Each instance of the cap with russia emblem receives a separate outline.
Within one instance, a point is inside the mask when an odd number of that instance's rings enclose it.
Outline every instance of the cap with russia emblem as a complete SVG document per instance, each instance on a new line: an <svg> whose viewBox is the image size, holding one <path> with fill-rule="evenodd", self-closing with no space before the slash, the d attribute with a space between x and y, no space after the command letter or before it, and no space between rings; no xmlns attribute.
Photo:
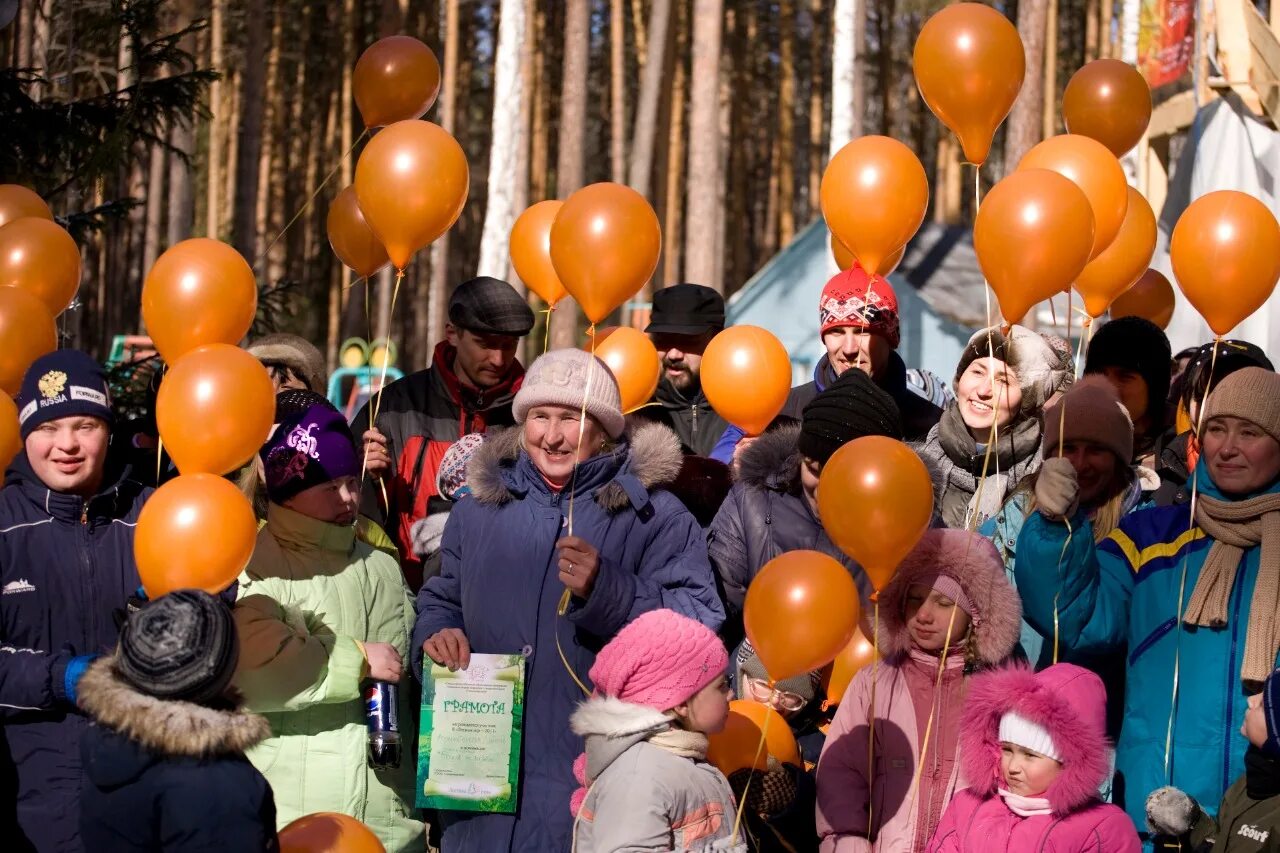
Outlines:
<svg viewBox="0 0 1280 853"><path fill-rule="evenodd" d="M112 425L114 418L110 402L109 388L105 371L101 365L84 352L68 349L51 352L38 358L25 373L17 401L21 435L24 440L40 425L52 420L73 416L89 416L101 419Z"/></svg>

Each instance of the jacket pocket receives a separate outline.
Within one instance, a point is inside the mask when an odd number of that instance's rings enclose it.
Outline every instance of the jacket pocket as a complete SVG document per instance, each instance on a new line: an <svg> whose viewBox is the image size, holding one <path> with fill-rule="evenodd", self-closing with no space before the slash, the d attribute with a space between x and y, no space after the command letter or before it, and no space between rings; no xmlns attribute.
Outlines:
<svg viewBox="0 0 1280 853"><path fill-rule="evenodd" d="M1129 656L1128 663L1131 666L1162 638L1172 630L1177 625L1177 617L1171 617L1159 625L1134 647Z"/></svg>

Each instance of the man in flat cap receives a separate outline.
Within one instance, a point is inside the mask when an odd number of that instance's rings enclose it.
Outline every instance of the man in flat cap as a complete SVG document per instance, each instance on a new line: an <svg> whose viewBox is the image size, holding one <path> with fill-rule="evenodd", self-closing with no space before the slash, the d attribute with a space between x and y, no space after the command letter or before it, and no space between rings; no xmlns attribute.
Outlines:
<svg viewBox="0 0 1280 853"><path fill-rule="evenodd" d="M369 425L371 400L355 417L353 432L363 435L367 461L362 513L382 523L400 550L402 566L410 589L417 590L423 581L424 562L413 546L415 527L439 500L436 483L439 466L448 448L463 435L515 424L510 406L525 372L515 356L518 340L529 333L535 320L530 307L509 283L483 275L456 286L449 304L445 339L436 346L431 366L385 386L374 426Z"/></svg>

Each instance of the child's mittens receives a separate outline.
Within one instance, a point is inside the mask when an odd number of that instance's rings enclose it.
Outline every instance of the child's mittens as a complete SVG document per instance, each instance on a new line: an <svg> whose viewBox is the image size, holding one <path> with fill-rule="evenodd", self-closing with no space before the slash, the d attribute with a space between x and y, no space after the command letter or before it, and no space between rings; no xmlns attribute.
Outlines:
<svg viewBox="0 0 1280 853"><path fill-rule="evenodd" d="M1146 803L1147 826L1152 832L1161 835L1180 836L1190 831L1200 814L1200 808L1196 801L1183 791L1167 785L1149 794Z"/></svg>
<svg viewBox="0 0 1280 853"><path fill-rule="evenodd" d="M1046 519L1053 521L1060 521L1075 514L1078 505L1079 487L1076 471L1069 460L1059 457L1052 457L1044 461L1038 474L1035 489L1035 498L1039 510Z"/></svg>

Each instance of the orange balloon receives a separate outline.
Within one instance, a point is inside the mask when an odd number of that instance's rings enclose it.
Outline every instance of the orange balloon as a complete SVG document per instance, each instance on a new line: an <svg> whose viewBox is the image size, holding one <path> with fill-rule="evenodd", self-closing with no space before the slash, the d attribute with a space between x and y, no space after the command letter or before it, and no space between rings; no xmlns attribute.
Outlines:
<svg viewBox="0 0 1280 853"><path fill-rule="evenodd" d="M821 180L820 199L822 212L830 230L870 274L885 275L889 271L888 259L908 242L920 227L928 206L929 190L924 168L912 150L896 140L883 136L864 136L849 142L831 159Z"/></svg>
<svg viewBox="0 0 1280 853"><path fill-rule="evenodd" d="M365 824L345 814L322 812L298 818L286 825L279 833L279 853L385 853L385 849L375 834Z"/></svg>
<svg viewBox="0 0 1280 853"><path fill-rule="evenodd" d="M1217 335L1224 335L1263 305L1270 296L1280 276L1280 226L1271 210L1259 200L1242 192L1226 190L1208 193L1192 202L1180 216L1169 243L1174 276L1183 293Z"/></svg>
<svg viewBox="0 0 1280 853"><path fill-rule="evenodd" d="M49 207L38 194L24 186L16 184L0 184L0 227L21 217L34 217L53 221L53 216Z"/></svg>
<svg viewBox="0 0 1280 853"><path fill-rule="evenodd" d="M144 322L158 352L169 365L194 348L211 343L237 344L249 331L257 309L257 287L253 270L239 253L227 244L209 238L192 238L175 244L161 255L147 274L142 291L142 313Z"/></svg>
<svg viewBox="0 0 1280 853"><path fill-rule="evenodd" d="M226 344L210 344L191 351L173 363L162 381L156 400L156 421L164 448L169 452L180 472L224 474L240 468L256 453L267 439L274 421L275 392L269 375L259 360L242 349Z"/></svg>
<svg viewBox="0 0 1280 853"><path fill-rule="evenodd" d="M183 474L164 484L149 497L139 515L134 536L134 554L140 578L150 600L178 589L194 588L215 594L227 588L246 566L253 553L258 524L252 507L236 485L219 476L206 473Z"/></svg>
<svg viewBox="0 0 1280 853"><path fill-rule="evenodd" d="M25 372L37 358L58 348L55 322L46 305L35 296L24 290L8 287L0 287L0 389L10 395L15 395L19 392Z"/></svg>
<svg viewBox="0 0 1280 853"><path fill-rule="evenodd" d="M975 3L955 3L932 15L920 32L913 51L913 69L919 89L926 103L939 120L957 135L968 162L981 165L987 158L995 131L1009 113L1022 85L1026 64L1024 48L1016 27L1004 16L990 7Z"/></svg>
<svg viewBox="0 0 1280 853"><path fill-rule="evenodd" d="M1043 169L1019 169L996 184L983 200L974 225L974 246L982 271L996 295L1006 324L1018 323L1032 306L1071 286L1088 262L1094 239L1093 218L1087 197L1075 184L1058 173Z"/></svg>
<svg viewBox="0 0 1280 853"><path fill-rule="evenodd" d="M650 401L657 387L661 370L661 360L654 346L647 335L631 327L610 327L597 332L594 339L594 354L608 366L618 384L623 412L628 413Z"/></svg>
<svg viewBox="0 0 1280 853"><path fill-rule="evenodd" d="M768 758L803 769L804 765L797 742L786 720L775 710L759 702L738 699L729 702L729 713L723 731L708 737L707 760L727 776L739 770L750 768L763 771L769 769ZM765 746L761 750L762 735Z"/></svg>
<svg viewBox="0 0 1280 853"><path fill-rule="evenodd" d="M1045 169L1056 172L1072 181L1085 195L1090 205L1094 220L1093 242L1089 260L1096 258L1113 242L1124 220L1127 207L1128 186L1123 169L1114 155L1101 143L1084 136L1065 134L1048 139L1033 147L1019 163L1018 170Z"/></svg>
<svg viewBox="0 0 1280 853"><path fill-rule="evenodd" d="M326 228L331 246L341 262L362 278L368 278L389 262L387 252L372 231L359 207L354 186L348 186L339 192L330 207L326 220Z"/></svg>
<svg viewBox="0 0 1280 853"><path fill-rule="evenodd" d="M28 291L42 300L55 317L67 308L79 287L81 271L81 256L75 241L67 231L51 220L33 217L24 217L12 221L0 228L0 286L16 287Z"/></svg>
<svg viewBox="0 0 1280 853"><path fill-rule="evenodd" d="M863 634L863 629L860 625L853 638L837 656L825 677L824 689L829 706L835 706L839 704L854 676L865 667L872 665L876 654L875 645Z"/></svg>
<svg viewBox="0 0 1280 853"><path fill-rule="evenodd" d="M1070 79L1062 97L1062 113L1068 133L1087 136L1104 144L1115 156L1120 157L1137 145L1147 128L1152 112L1151 92L1147 82L1134 66L1116 59L1098 59L1083 66Z"/></svg>
<svg viewBox="0 0 1280 853"><path fill-rule="evenodd" d="M454 137L437 125L421 120L405 120L391 124L375 135L361 154L356 167L354 186L361 211L397 269L403 270L415 252L431 243L451 227L459 216L468 196L469 168L464 151Z"/></svg>
<svg viewBox="0 0 1280 853"><path fill-rule="evenodd" d="M920 457L902 442L883 436L867 436L853 440L839 448L822 468L817 489L818 510L825 530L835 544L862 566L876 590L880 590L892 577L902 559L912 550L928 527L933 513L933 488L929 473Z"/></svg>
<svg viewBox="0 0 1280 853"><path fill-rule="evenodd" d="M1148 269L1131 288L1123 293L1114 300L1110 308L1111 317L1136 316L1142 317L1165 329L1171 321L1175 306L1175 299L1172 286L1163 274L1153 269Z"/></svg>
<svg viewBox="0 0 1280 853"><path fill-rule="evenodd" d="M1135 283L1147 269L1155 249L1157 228L1154 213L1143 195L1132 187L1128 187L1127 211L1118 234L1111 244L1100 254L1088 263L1075 282L1075 288L1083 296L1086 309L1090 316L1096 318L1103 314L1115 299Z"/></svg>
<svg viewBox="0 0 1280 853"><path fill-rule="evenodd" d="M829 239L832 253L837 265L841 271L846 271L857 263L850 250L846 247L832 234ZM906 247L904 246L885 260L883 264L887 269L880 276L886 277L896 270L905 254Z"/></svg>
<svg viewBox="0 0 1280 853"><path fill-rule="evenodd" d="M797 550L784 553L768 562L752 580L747 591L743 612L746 633L771 678L778 681L816 670L830 663L851 638L856 630L859 612L858 591L848 570L832 557L813 550Z"/></svg>
<svg viewBox="0 0 1280 853"><path fill-rule="evenodd" d="M0 458L6 466L22 450L24 445L20 433L20 427L16 405L12 397L7 394L0 394Z"/></svg>
<svg viewBox="0 0 1280 853"><path fill-rule="evenodd" d="M781 411L789 395L792 375L790 359L786 349L772 333L758 326L741 325L727 328L716 334L704 351L701 367L701 382L704 393L715 411L728 421L751 435L759 435Z"/></svg>
<svg viewBox="0 0 1280 853"><path fill-rule="evenodd" d="M564 202L556 200L546 200L530 206L514 222L510 236L509 247L512 264L521 281L550 307L554 307L565 295L567 291L557 275L551 259L551 227Z"/></svg>
<svg viewBox="0 0 1280 853"><path fill-rule="evenodd" d="M379 40L368 47L361 55L354 68L352 82L354 96L366 128L379 127L403 120L419 119L434 104L440 91L441 73L438 61L431 49L416 38L403 35L394 35Z"/></svg>
<svg viewBox="0 0 1280 853"><path fill-rule="evenodd" d="M601 181L574 192L563 204L552 225L550 236L550 255L555 273L592 323L600 323L616 308L640 290L656 268L661 249L661 231L656 215L646 199L636 191L620 184Z"/></svg>

